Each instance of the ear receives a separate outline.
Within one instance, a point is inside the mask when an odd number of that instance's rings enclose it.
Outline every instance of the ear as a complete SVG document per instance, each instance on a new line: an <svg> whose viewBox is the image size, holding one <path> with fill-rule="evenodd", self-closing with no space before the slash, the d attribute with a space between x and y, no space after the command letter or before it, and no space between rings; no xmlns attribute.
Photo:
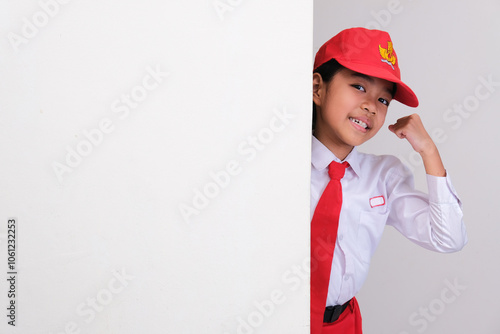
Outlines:
<svg viewBox="0 0 500 334"><path fill-rule="evenodd" d="M326 86L324 81L319 73L313 73L313 101L316 106L320 106L325 94L326 94Z"/></svg>

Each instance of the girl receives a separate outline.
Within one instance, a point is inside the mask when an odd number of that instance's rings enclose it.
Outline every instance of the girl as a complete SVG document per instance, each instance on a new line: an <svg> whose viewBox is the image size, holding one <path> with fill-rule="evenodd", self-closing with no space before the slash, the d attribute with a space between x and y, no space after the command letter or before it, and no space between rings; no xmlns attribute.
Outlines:
<svg viewBox="0 0 500 334"><path fill-rule="evenodd" d="M366 278L371 258L381 238L385 225L393 226L409 239L423 247L440 252L453 252L462 249L467 241L460 201L448 177L437 148L416 113L402 118L388 127L397 137L406 139L422 157L427 177L429 195L413 189L413 175L398 159L392 156L377 156L358 152L355 147L372 138L383 125L390 103L395 100L412 107L418 107L418 100L415 94L401 79L398 59L389 34L383 31L353 28L342 31L323 45L316 54L313 77L313 120L311 189L311 333L362 333L361 316L355 296Z"/></svg>

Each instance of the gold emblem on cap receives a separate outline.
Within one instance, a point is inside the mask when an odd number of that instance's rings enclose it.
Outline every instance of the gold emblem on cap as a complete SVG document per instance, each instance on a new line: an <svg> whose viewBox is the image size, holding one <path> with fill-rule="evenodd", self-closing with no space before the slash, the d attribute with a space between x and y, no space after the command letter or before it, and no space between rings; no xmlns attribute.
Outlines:
<svg viewBox="0 0 500 334"><path fill-rule="evenodd" d="M391 40L390 42L389 40L387 49L383 48L380 44L379 46L379 50L380 54L382 57L381 61L382 61L390 65L394 71L394 66L392 66L396 64L396 57L393 51L393 46Z"/></svg>

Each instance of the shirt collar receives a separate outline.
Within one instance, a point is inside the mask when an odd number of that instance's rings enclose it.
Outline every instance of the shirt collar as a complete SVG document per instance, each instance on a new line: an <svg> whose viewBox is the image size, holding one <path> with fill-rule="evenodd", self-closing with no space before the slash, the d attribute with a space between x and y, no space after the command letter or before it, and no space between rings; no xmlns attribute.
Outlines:
<svg viewBox="0 0 500 334"><path fill-rule="evenodd" d="M347 161L354 172L358 177L360 173L360 155L355 146L353 149L343 161L337 158L324 144L319 141L316 137L312 136L311 161L312 165L315 169L320 170L327 168L329 164L333 161L339 162Z"/></svg>

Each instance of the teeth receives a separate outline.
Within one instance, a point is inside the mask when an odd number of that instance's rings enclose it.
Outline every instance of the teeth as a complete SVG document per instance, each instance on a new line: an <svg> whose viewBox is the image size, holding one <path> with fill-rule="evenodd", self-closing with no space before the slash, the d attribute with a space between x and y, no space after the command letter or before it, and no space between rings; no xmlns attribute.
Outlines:
<svg viewBox="0 0 500 334"><path fill-rule="evenodd" d="M366 129L367 127L368 129L368 125L365 123L357 119L355 119L351 117L349 118L350 120L351 121L361 126Z"/></svg>

